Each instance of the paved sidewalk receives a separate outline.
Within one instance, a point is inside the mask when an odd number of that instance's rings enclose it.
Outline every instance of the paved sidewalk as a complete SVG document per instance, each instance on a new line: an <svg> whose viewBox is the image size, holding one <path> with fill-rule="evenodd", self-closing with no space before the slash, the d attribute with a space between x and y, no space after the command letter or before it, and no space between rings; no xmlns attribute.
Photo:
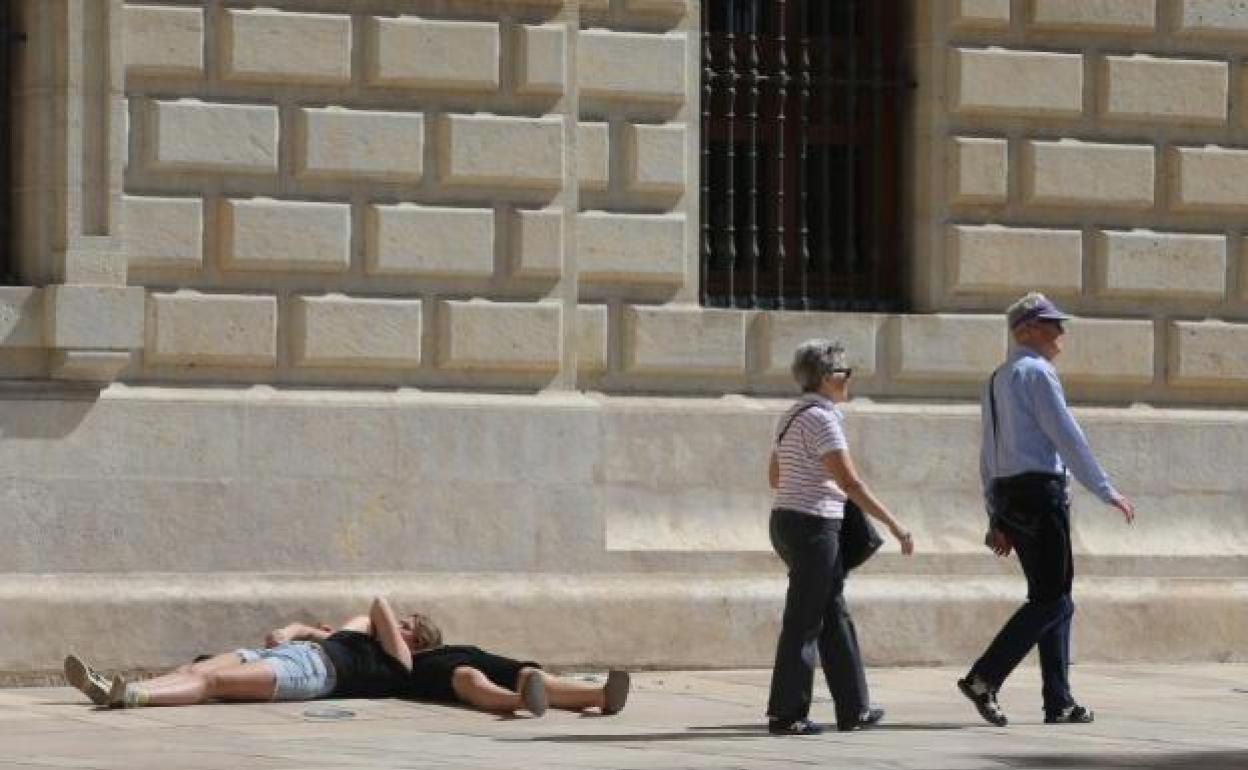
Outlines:
<svg viewBox="0 0 1248 770"><path fill-rule="evenodd" d="M1248 665L1078 667L1073 675L1078 696L1097 710L1097 722L1084 726L1045 726L1040 720L1037 672L1024 668L1011 680L1001 702L1014 721L1005 730L984 725L952 686L958 672L951 669L883 669L870 672L876 700L889 709L887 724L876 731L794 738L769 737L761 725L769 672L654 672L635 675L633 694L623 715L608 718L551 711L543 719L505 718L457 708L396 701L332 701L108 711L88 707L76 691L63 687L0 690L0 768L33 768L205 770L333 770L393 768L520 769L537 768L790 768L803 765L833 768L1054 770L1147 768L1159 770L1245 770L1248 766ZM823 697L815 704L815 718L831 719L831 705Z"/></svg>

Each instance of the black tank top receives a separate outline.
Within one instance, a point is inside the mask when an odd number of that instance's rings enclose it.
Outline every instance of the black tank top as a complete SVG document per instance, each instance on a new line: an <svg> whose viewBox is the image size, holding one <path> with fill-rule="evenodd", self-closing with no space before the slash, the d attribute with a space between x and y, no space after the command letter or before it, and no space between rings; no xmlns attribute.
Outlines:
<svg viewBox="0 0 1248 770"><path fill-rule="evenodd" d="M350 630L343 630L333 633L320 643L334 667L336 676L335 687L328 697L335 698L380 698L393 697L403 691L407 683L408 674L401 664L387 653L379 642L370 635Z"/></svg>

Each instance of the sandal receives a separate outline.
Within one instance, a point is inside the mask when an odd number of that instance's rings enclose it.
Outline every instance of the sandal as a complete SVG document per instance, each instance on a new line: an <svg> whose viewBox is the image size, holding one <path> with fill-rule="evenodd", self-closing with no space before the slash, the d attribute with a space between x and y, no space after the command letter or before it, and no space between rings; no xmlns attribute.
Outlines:
<svg viewBox="0 0 1248 770"><path fill-rule="evenodd" d="M624 708L630 689L630 676L627 671L617 670L610 670L604 688L604 705L602 709L602 715L613 715L618 713Z"/></svg>

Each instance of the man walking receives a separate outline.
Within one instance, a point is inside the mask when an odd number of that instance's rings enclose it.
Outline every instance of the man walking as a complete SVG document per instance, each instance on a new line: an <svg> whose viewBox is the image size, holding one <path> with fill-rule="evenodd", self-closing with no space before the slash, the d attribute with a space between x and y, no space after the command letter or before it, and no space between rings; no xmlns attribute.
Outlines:
<svg viewBox="0 0 1248 770"><path fill-rule="evenodd" d="M1066 470L1102 501L1120 510L1127 524L1134 522L1134 506L1114 488L1092 454L1084 435L1070 412L1052 361L1062 351L1063 322L1070 319L1042 294L1032 292L1008 307L1007 320L1014 345L1007 359L991 376L982 401L981 475L990 522L985 544L1000 557L1016 551L1028 583L1027 602L1016 611L958 686L987 722L1003 727L1009 722L997 702L997 691L1033 646L1038 645L1043 683L1042 697L1046 723L1084 723L1093 721L1093 711L1075 702L1069 687L1070 635L1074 606L1071 596L1073 572Z"/></svg>

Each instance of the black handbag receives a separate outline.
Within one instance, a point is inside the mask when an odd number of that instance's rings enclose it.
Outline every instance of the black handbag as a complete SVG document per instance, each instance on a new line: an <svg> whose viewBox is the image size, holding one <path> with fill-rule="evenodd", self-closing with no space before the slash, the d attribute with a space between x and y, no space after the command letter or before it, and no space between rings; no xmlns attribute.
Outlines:
<svg viewBox="0 0 1248 770"><path fill-rule="evenodd" d="M847 498L844 503L844 513L839 534L839 546L841 560L845 573L860 566L873 556L883 544L883 539L869 519L858 505ZM797 410L781 430L777 439L777 446L798 415L817 404L811 402Z"/></svg>
<svg viewBox="0 0 1248 770"><path fill-rule="evenodd" d="M844 504L844 514L839 535L841 559L846 571L854 569L866 562L883 545L883 539L870 520L856 503L847 499Z"/></svg>

